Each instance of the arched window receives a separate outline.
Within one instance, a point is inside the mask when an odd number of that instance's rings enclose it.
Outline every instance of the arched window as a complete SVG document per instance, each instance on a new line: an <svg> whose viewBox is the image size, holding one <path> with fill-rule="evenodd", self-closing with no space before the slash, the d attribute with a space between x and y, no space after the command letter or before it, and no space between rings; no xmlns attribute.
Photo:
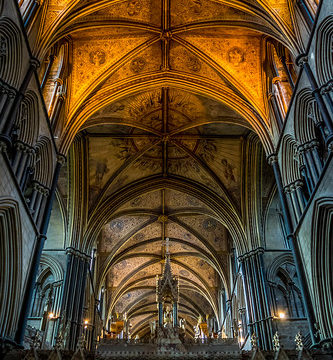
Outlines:
<svg viewBox="0 0 333 360"><path fill-rule="evenodd" d="M295 124L295 135L298 145L298 151L302 165L301 166L301 172L307 185L309 193L311 193L316 185L321 173L323 165L323 161L326 156L324 153L324 143L325 131L318 107L309 89L303 89L297 96L295 108L295 116L294 120Z"/></svg>
<svg viewBox="0 0 333 360"><path fill-rule="evenodd" d="M12 136L14 144L14 151L12 155L12 162L13 170L15 174L23 192L25 191L26 186L29 182L33 171L33 164L35 151L34 146L37 140L39 128L38 100L34 92L28 91L20 106L14 129Z"/></svg>
<svg viewBox="0 0 333 360"><path fill-rule="evenodd" d="M10 19L5 18L0 20L0 78L9 85L15 88L18 88L20 84L21 68L22 61L21 36L16 26Z"/></svg>
<svg viewBox="0 0 333 360"><path fill-rule="evenodd" d="M0 337L4 337L13 338L17 323L20 303L19 301L21 292L21 270L22 266L21 261L21 246L20 242L21 236L21 224L18 207L17 203L13 200L9 199L0 199L0 286Z"/></svg>
<svg viewBox="0 0 333 360"><path fill-rule="evenodd" d="M301 318L305 317L304 307L302 302L301 293L299 287L295 265L294 267L292 256L288 254L276 258L267 272L267 277L270 288L272 301L273 313L277 318L282 313L291 318Z"/></svg>
<svg viewBox="0 0 333 360"><path fill-rule="evenodd" d="M36 283L34 291L33 301L32 304L30 316L33 317L42 317L45 311L50 311L53 299L53 289L54 277L49 269L44 273L42 274Z"/></svg>
<svg viewBox="0 0 333 360"><path fill-rule="evenodd" d="M321 84L324 84L333 79L333 16L329 16L323 20L317 31L317 39L316 60L316 64L318 77Z"/></svg>
<svg viewBox="0 0 333 360"><path fill-rule="evenodd" d="M332 273L333 263L332 257L333 249L333 197L321 198L316 201L315 206L312 223L312 227L313 231L312 235L311 248L313 256L312 269L312 273L314 293L314 300L315 308L319 325L319 333L322 340L333 338L333 317L332 313L333 305L333 277Z"/></svg>
<svg viewBox="0 0 333 360"><path fill-rule="evenodd" d="M303 183L300 169L302 168L302 164L297 150L297 146L296 142L290 135L286 135L282 140L281 153L281 163L280 165L281 169L282 181L284 186L284 190L287 196L290 207L293 211L295 225L297 223L302 214L306 205L306 197L304 191L304 181Z"/></svg>
<svg viewBox="0 0 333 360"><path fill-rule="evenodd" d="M29 208L32 213L34 221L39 225L41 221L41 217L39 216L42 212L45 201L49 193L49 189L51 185L53 173L54 164L54 160L51 143L49 139L43 136L37 143L35 149L36 154L35 155L34 171L32 179L26 189L25 195L29 204Z"/></svg>

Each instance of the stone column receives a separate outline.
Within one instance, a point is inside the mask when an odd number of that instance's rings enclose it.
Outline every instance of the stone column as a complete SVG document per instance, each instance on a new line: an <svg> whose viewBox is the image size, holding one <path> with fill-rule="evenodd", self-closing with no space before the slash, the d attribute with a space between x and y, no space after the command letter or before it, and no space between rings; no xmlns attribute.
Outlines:
<svg viewBox="0 0 333 360"><path fill-rule="evenodd" d="M299 146L298 150L302 157L307 173L310 178L309 180L312 185L312 191L316 184L321 174L323 166L322 161L319 155L319 144L317 140L313 140Z"/></svg>
<svg viewBox="0 0 333 360"><path fill-rule="evenodd" d="M314 20L309 10L307 4L303 1L305 0L296 0L296 2L306 22L310 29L311 29L314 23Z"/></svg>
<svg viewBox="0 0 333 360"><path fill-rule="evenodd" d="M333 84L333 79L329 81L324 85L322 86L320 90L320 94L321 94L328 104L331 112L331 116L333 113L333 102L332 98Z"/></svg>
<svg viewBox="0 0 333 360"><path fill-rule="evenodd" d="M12 145L11 137L11 133L14 126L18 110L23 99L28 86L33 75L36 69L39 65L39 61L36 59L31 59L29 68L26 74L18 92L16 94L14 99L11 104L10 108L8 109L7 116L1 119L1 123L3 123L0 136L0 141L5 143L8 147Z"/></svg>
<svg viewBox="0 0 333 360"><path fill-rule="evenodd" d="M11 88L5 84L4 83L0 83L0 134L1 134L5 125L5 122L8 116L14 100L16 96L16 90Z"/></svg>
<svg viewBox="0 0 333 360"><path fill-rule="evenodd" d="M282 81L280 77L275 77L273 80L273 84L275 85L277 94L278 94L278 99L279 99L281 104L280 106L283 111L283 113L284 117L286 113L289 105L289 100L285 92L284 87L281 83Z"/></svg>
<svg viewBox="0 0 333 360"><path fill-rule="evenodd" d="M283 66L284 70L286 74L290 85L292 89L293 90L294 90L295 84L292 77L291 73L286 62L286 57L282 55L280 59Z"/></svg>
<svg viewBox="0 0 333 360"><path fill-rule="evenodd" d="M300 252L297 240L293 234L293 227L289 209L287 199L283 190L281 175L277 157L274 153L268 157L268 161L273 168L273 170L277 186L282 211L286 230L288 243L293 255L295 265L298 278L303 301L310 332L310 334L313 345L317 344L319 342L319 338L315 326L316 320L308 286Z"/></svg>
<svg viewBox="0 0 333 360"><path fill-rule="evenodd" d="M158 304L158 314L159 326L162 327L163 325L163 304L164 303L160 302Z"/></svg>
<svg viewBox="0 0 333 360"><path fill-rule="evenodd" d="M67 266L65 276L61 309L62 320L66 325L69 331L65 340L65 348L69 350L76 350L77 341L82 331L83 319L84 295L86 286L86 282L90 258L91 257L78 250L70 247L66 249L67 259Z"/></svg>
<svg viewBox="0 0 333 360"><path fill-rule="evenodd" d="M55 58L55 56L51 54L48 59L48 61L46 69L41 82L41 89L43 90L47 81L47 79L48 77L52 66Z"/></svg>
<svg viewBox="0 0 333 360"><path fill-rule="evenodd" d="M178 304L176 300L173 304L173 327L177 327L178 325Z"/></svg>
<svg viewBox="0 0 333 360"><path fill-rule="evenodd" d="M22 344L30 308L35 284L40 263L41 254L45 243L47 230L48 229L55 192L61 168L65 161L65 157L61 155L58 155L57 162L54 172L51 188L45 205L45 209L41 220L40 233L36 241L35 247L32 256L30 268L28 273L20 312L18 322L18 324L15 336L15 342Z"/></svg>
<svg viewBox="0 0 333 360"><path fill-rule="evenodd" d="M247 280L247 286L250 291L251 305L253 326L253 330L256 334L259 340L260 347L265 350L269 350L272 349L272 338L273 334L272 329L272 316L270 311L269 298L267 295L262 256L264 250L262 247L249 252L239 257L239 261L241 262L245 273L244 276Z"/></svg>
<svg viewBox="0 0 333 360"><path fill-rule="evenodd" d="M270 93L268 97L269 106L270 104L276 120L276 124L279 131L280 133L283 127L283 120L281 112L279 109L276 98L275 94L271 93Z"/></svg>

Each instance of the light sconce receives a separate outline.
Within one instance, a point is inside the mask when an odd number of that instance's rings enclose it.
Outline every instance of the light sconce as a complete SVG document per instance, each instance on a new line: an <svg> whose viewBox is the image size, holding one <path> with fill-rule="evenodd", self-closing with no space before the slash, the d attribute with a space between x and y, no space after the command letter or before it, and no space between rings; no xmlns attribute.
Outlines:
<svg viewBox="0 0 333 360"><path fill-rule="evenodd" d="M286 316L284 312L279 312L279 314L278 314L280 319L285 319Z"/></svg>

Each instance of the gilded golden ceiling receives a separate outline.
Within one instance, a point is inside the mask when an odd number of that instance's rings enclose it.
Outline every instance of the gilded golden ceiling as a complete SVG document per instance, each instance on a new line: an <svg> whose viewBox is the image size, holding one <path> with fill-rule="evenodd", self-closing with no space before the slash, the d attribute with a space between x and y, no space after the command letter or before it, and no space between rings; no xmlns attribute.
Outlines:
<svg viewBox="0 0 333 360"><path fill-rule="evenodd" d="M269 119L267 98L266 47L268 39L280 42L295 54L301 47L294 34L293 15L289 11L288 0L250 0L246 1L204 0L49 0L35 45L35 51L42 60L54 45L58 50L66 45L66 50L58 51L56 63L65 68L61 83L67 87L62 126L57 128L59 149L66 154L78 132L86 139L85 148L86 184L81 186L87 190L87 214L82 237L87 249L97 243L98 257L97 286L104 284L108 294L107 313L126 312L131 318L133 333L142 335L149 327L149 320L156 318L155 276L162 273L165 251L164 239L169 236L172 270L180 279L180 315L186 319L190 335L199 315L216 315L218 311L218 291L223 285L230 292L230 264L227 259L232 247L243 248L247 222L245 206L258 196L254 190L244 198L244 186L250 186L247 176L257 165L250 169L245 165L254 150L254 133L258 136L266 152L271 151L273 134Z"/></svg>
<svg viewBox="0 0 333 360"><path fill-rule="evenodd" d="M52 46L65 42L69 43L67 60L69 64L66 74L66 122L63 126L59 139L60 148L66 152L76 134L94 114L107 105L131 96L143 90L151 90L165 86L186 90L209 97L225 104L237 112L259 136L268 151L271 146L271 131L268 117L266 77L263 67L265 60L265 45L268 37L279 41L295 53L299 48L293 29L293 14L289 13L288 0L242 1L207 0L115 0L79 1L49 0L44 8L45 14L35 44L35 51L42 60Z"/></svg>

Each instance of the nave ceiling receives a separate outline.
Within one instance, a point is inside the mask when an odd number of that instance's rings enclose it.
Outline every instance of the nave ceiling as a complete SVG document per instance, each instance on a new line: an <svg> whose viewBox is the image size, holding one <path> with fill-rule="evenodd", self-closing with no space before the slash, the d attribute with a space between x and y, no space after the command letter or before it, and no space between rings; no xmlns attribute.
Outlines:
<svg viewBox="0 0 333 360"><path fill-rule="evenodd" d="M281 41L294 53L299 47L293 34L293 21L286 1L132 0L126 1L57 1L49 0L45 18L35 42L35 51L42 59L53 45L59 50L54 63L59 65L53 76L62 75L61 83L66 92L62 124L57 126L59 150L69 154L68 167L60 179L58 197L68 204L68 244L82 243L85 251L97 246L98 260L96 274L98 290L104 285L107 295L107 315L126 312L131 318L133 333L143 335L149 327L149 321L156 318L156 276L162 273L165 256L165 238L170 237L170 254L173 273L180 278L180 315L186 319L190 335L199 316L218 315L218 291L223 287L231 291L229 257L232 247L246 249L247 217L246 202L255 202L268 195L272 180L266 178L265 195L255 191L244 198L244 186L252 186L247 177L257 177L262 151L254 134L258 135L267 153L272 147L272 131L268 115L265 63L267 41ZM50 107L50 96L55 86L49 81L44 88L46 105ZM245 166L251 157L253 168ZM259 233L263 224L257 218Z"/></svg>
<svg viewBox="0 0 333 360"><path fill-rule="evenodd" d="M57 129L59 146L63 153L67 151L76 133L87 126L88 122L103 108L115 102L135 96L144 90L154 91L162 86L185 90L222 102L235 111L258 135L267 151L272 147L272 130L268 118L267 93L267 75L264 70L267 41L280 42L295 54L300 47L297 43L293 25L293 15L289 10L287 0L271 1L152 0L106 1L58 1L48 0L48 6L43 7L45 15L35 40L35 51L42 62L52 46L60 48L63 43L67 45L56 55L60 70L62 80L66 89L65 122ZM44 91L47 97L53 90L53 84L47 84Z"/></svg>

